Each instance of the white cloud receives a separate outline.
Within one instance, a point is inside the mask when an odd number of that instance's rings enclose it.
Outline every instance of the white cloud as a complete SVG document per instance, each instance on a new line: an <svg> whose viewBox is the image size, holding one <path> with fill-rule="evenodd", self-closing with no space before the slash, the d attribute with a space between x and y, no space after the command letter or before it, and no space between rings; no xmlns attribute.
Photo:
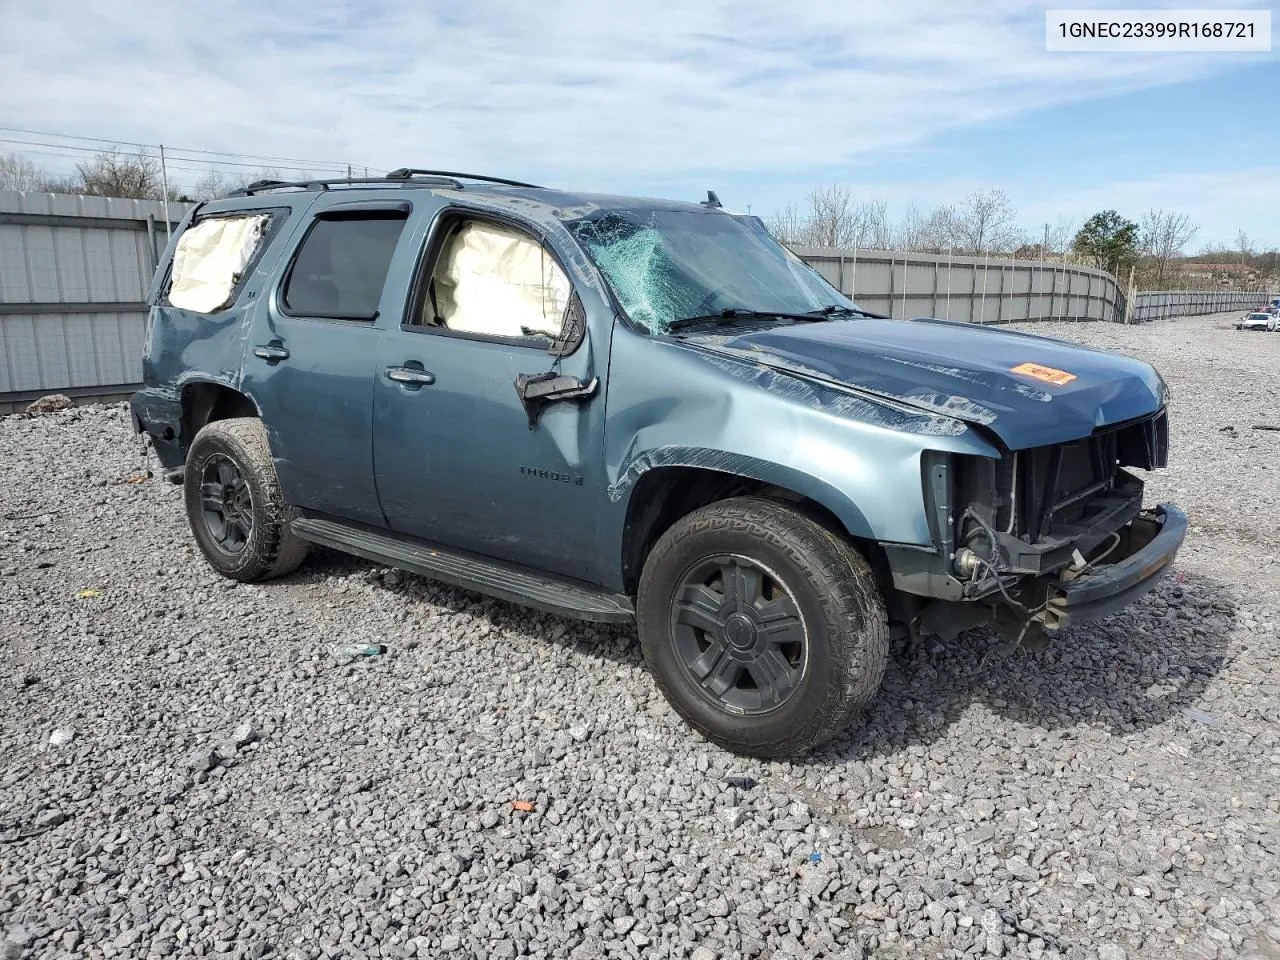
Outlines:
<svg viewBox="0 0 1280 960"><path fill-rule="evenodd" d="M921 142L948 128L1205 74L1222 61L1186 54L1145 57L1045 54L1043 5L1002 0L980 5L908 2L860 4L650 0L633 4L493 2L405 4L286 0L272 7L242 0L213 5L70 1L58 4L6 4L0 47L0 124L196 147L347 161L385 168L407 164L481 170L591 189L700 177L705 173L760 174L836 170L865 157Z"/></svg>
<svg viewBox="0 0 1280 960"><path fill-rule="evenodd" d="M893 156L935 149L949 131L1052 107L1206 76L1227 61L1200 55L1122 56L1049 54L1044 51L1044 4L1003 0L985 4L808 2L788 4L726 0L616 4L563 0L553 5L501 0L394 5L388 1L284 0L274 6L234 0L217 5L69 1L58 5L5 3L0 48L0 125L181 146L349 162L384 169L407 164L489 172L582 189L688 191L734 182L766 214L819 181L853 182L861 196L885 198L894 210L957 201L972 190L1000 185L1010 193L1028 225L1114 206L1132 216L1151 206L1182 209L1203 226L1198 242L1231 240L1238 225L1275 243L1274 227L1250 227L1250 217L1274 221L1280 210L1276 169L1215 173L1169 173L1177 154L1163 154L1151 178L1046 191L1031 169L1016 183L953 176L943 155L936 178L892 180ZM175 178L191 183L199 174L178 162ZM1221 170L1252 162L1223 155ZM858 174L877 166L872 183Z"/></svg>

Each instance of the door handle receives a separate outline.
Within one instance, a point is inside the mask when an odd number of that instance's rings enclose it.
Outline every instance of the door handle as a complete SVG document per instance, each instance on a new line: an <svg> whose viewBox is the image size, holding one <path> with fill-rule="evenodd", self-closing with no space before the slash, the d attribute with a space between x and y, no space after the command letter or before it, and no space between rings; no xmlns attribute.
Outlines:
<svg viewBox="0 0 1280 960"><path fill-rule="evenodd" d="M435 380L434 374L419 368L404 366L391 366L386 369L386 377L391 381L414 388L434 384Z"/></svg>
<svg viewBox="0 0 1280 960"><path fill-rule="evenodd" d="M253 352L255 356L265 360L272 365L289 358L290 353L280 340L274 340L267 344L255 346Z"/></svg>

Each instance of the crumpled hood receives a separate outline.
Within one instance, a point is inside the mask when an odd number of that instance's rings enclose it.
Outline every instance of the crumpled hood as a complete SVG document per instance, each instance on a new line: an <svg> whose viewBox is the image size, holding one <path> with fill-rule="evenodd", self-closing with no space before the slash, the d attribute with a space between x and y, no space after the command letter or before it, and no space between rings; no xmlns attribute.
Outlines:
<svg viewBox="0 0 1280 960"><path fill-rule="evenodd" d="M1154 368L1142 361L1045 337L942 320L905 321L860 319L783 325L737 334L720 332L686 335L683 342L803 377L833 382L982 427L997 435L1010 450L1080 439L1099 427L1154 413L1164 402L1165 386Z"/></svg>

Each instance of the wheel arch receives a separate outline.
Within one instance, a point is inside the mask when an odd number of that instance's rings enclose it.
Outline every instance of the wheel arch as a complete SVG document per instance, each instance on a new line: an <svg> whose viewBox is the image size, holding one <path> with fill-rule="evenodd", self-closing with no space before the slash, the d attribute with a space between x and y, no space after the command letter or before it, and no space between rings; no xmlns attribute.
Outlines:
<svg viewBox="0 0 1280 960"><path fill-rule="evenodd" d="M248 395L227 384L213 380L189 380L182 385L180 392L181 417L180 424L180 440L184 454L189 448L197 433L209 422L238 417L253 417L261 420L261 413L255 401Z"/></svg>
<svg viewBox="0 0 1280 960"><path fill-rule="evenodd" d="M662 448L635 460L621 481L608 489L612 500L625 500L620 559L623 592L634 595L647 554L659 537L677 521L693 511L716 501L747 495L764 496L797 506L833 532L865 545L874 543L869 523L857 505L839 490L816 478L774 463L707 450Z"/></svg>

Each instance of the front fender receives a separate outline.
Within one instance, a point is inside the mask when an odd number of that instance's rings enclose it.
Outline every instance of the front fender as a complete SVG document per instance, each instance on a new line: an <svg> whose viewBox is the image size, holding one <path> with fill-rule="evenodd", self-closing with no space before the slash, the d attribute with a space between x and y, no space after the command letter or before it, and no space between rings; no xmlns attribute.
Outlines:
<svg viewBox="0 0 1280 960"><path fill-rule="evenodd" d="M696 350L662 338L645 337L620 327L615 331L609 371L605 462L609 522L605 550L622 544L631 494L646 471L663 467L695 467L748 477L807 497L830 511L852 536L883 542L918 545L932 544L925 504L921 459L926 450L999 457L997 449L976 429L956 419L880 401L743 359Z"/></svg>
<svg viewBox="0 0 1280 960"><path fill-rule="evenodd" d="M699 468L747 478L789 490L820 504L836 516L853 536L868 537L872 535L872 527L854 501L842 491L824 480L791 467L745 455L707 448L670 445L650 449L633 457L622 474L607 489L609 501L627 506L630 495L642 476L652 469L675 467Z"/></svg>

